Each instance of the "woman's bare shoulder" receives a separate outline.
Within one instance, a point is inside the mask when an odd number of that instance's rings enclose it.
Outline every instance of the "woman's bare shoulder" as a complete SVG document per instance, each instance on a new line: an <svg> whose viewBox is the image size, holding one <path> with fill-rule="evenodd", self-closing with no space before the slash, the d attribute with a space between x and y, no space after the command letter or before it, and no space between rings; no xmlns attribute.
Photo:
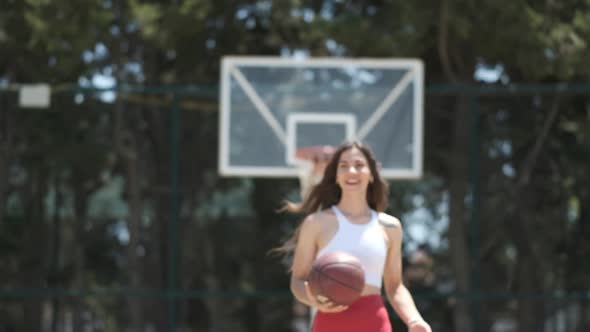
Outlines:
<svg viewBox="0 0 590 332"><path fill-rule="evenodd" d="M330 209L325 209L310 214L304 219L304 223L310 225L310 227L320 227L325 226L336 220L334 212Z"/></svg>
<svg viewBox="0 0 590 332"><path fill-rule="evenodd" d="M379 212L378 215L378 220L381 225L386 228L401 228L401 223L399 219L395 217L384 212Z"/></svg>
<svg viewBox="0 0 590 332"><path fill-rule="evenodd" d="M332 219L336 218L334 212L330 209L325 209L309 214L306 218L307 221L307 219L315 221L320 221L328 219Z"/></svg>
<svg viewBox="0 0 590 332"><path fill-rule="evenodd" d="M390 249L394 248L398 248L400 247L393 244L397 243L401 244L403 236L402 225L399 219L381 211L378 215L378 219L379 223L383 228L384 232L386 236L387 245Z"/></svg>

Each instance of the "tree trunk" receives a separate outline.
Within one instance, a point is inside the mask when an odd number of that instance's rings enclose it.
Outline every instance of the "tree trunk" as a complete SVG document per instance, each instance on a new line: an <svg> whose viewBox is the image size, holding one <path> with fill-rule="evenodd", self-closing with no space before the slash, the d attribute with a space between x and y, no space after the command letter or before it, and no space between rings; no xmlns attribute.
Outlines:
<svg viewBox="0 0 590 332"><path fill-rule="evenodd" d="M461 297L470 293L470 265L469 249L467 243L467 221L468 212L465 206L465 202L469 180L468 176L469 172L469 135L470 111L467 97L463 96L458 101L454 117L454 132L451 150L450 195L450 206L449 213L450 217L449 234L449 239L452 267L456 283L456 290L459 294L459 298L456 304L453 315L455 324L454 332L472 332L469 311L470 305L468 297Z"/></svg>
<svg viewBox="0 0 590 332"><path fill-rule="evenodd" d="M148 255L146 259L146 270L158 272L145 274L143 282L152 289L163 290L167 289L168 263L168 226L171 221L170 214L170 182L169 151L166 126L167 113L158 109L152 110L145 110L146 117L144 120L148 123L149 131L149 155L146 154L145 159L147 160L145 174L149 174L150 190L150 200L154 202L154 219L149 229L149 235L150 243L145 245ZM167 298L159 297L146 306L144 314L154 324L157 331L167 331Z"/></svg>
<svg viewBox="0 0 590 332"><path fill-rule="evenodd" d="M554 126L560 110L558 94L554 100L548 115L544 120L541 130L537 136L534 144L526 156L518 179L511 195L511 204L507 205L506 222L509 226L514 243L519 253L519 274L518 278L520 290L526 295L533 295L544 291L544 285L543 276L547 273L547 268L543 269L543 262L546 256L542 253L536 253L532 239L526 237L531 233L533 228L528 226L527 221L531 219L525 215L526 206L521 197L534 198L537 192L531 193L526 192L529 186L540 155L547 142L551 130ZM542 331L544 321L538 317L544 317L544 301L522 300L519 304L519 331Z"/></svg>
<svg viewBox="0 0 590 332"><path fill-rule="evenodd" d="M0 220L2 220L4 216L6 202L8 190L8 178L9 180L8 172L11 162L12 135L11 131L14 126L12 119L12 115L13 115L4 99L3 95L0 93L0 110L4 110L0 114Z"/></svg>
<svg viewBox="0 0 590 332"><path fill-rule="evenodd" d="M540 278L545 274L541 273L531 273L531 271L537 271L538 267L534 260L529 254L525 253L520 257L519 270L519 282L521 291L526 297L520 301L518 308L518 331L543 331L545 314L544 309L544 301L540 299L529 298L530 295L534 295L540 293L542 289Z"/></svg>
<svg viewBox="0 0 590 332"><path fill-rule="evenodd" d="M62 254L62 221L59 213L63 203L63 196L61 192L61 185L60 180L56 178L54 182L55 197L54 204L54 213L51 234L52 232L51 256L50 271L51 281L48 286L51 288L63 288L63 281L59 279L62 268L62 262L60 258ZM59 323L59 319L61 311L61 302L59 297L53 297L51 300L51 313L50 332L58 332Z"/></svg>
<svg viewBox="0 0 590 332"><path fill-rule="evenodd" d="M134 150L129 152L125 159L126 169L127 186L126 190L128 197L129 214L128 219L129 241L127 250L129 285L131 289L136 290L141 288L141 264L139 255L140 247L141 210L142 210L140 185L137 158L136 146L133 142L129 148ZM129 313L129 328L133 331L140 331L143 320L142 313L142 302L140 298L130 296L127 300Z"/></svg>
<svg viewBox="0 0 590 332"><path fill-rule="evenodd" d="M235 309L237 300L228 301L222 297L216 296L210 296L203 299L208 310L209 326L209 331L220 332L241 332L246 329L238 321L227 319ZM205 282L207 290L213 292L221 290L219 276L216 272L216 266L218 249L216 245L216 239L209 237L203 237L204 241L201 240L205 267L202 269L208 273L203 278Z"/></svg>
<svg viewBox="0 0 590 332"><path fill-rule="evenodd" d="M74 248L73 255L74 272L72 285L74 290L82 290L86 289L86 279L84 275L86 266L85 246L84 242L85 234L85 228L87 221L87 205L88 195L87 191L83 188L85 179L80 177L73 176L74 200L74 236L72 246ZM86 300L82 297L74 297L72 301L73 308L72 312L73 316L73 330L76 332L83 331L83 314L86 309Z"/></svg>
<svg viewBox="0 0 590 332"><path fill-rule="evenodd" d="M26 200L28 201L27 214L25 221L29 226L25 232L23 241L24 247L24 255L22 273L23 288L38 289L45 287L44 280L46 270L44 262L48 261L48 257L43 256L47 253L46 246L47 242L45 238L46 230L44 208L44 199L47 192L47 176L40 168L31 167L31 176L29 181ZM42 298L31 298L24 301L23 331L42 331Z"/></svg>
<svg viewBox="0 0 590 332"><path fill-rule="evenodd" d="M157 271L157 273L148 274L150 279L150 283L154 289L162 290L166 290L167 286L168 266L168 231L167 226L170 220L168 196L159 194L158 201L155 205L157 209L155 223L151 228L152 230L150 238L152 239L151 254L151 271ZM151 312L149 316L155 324L158 331L163 331L167 330L167 319L168 315L167 304L167 298L161 297L152 303L151 308Z"/></svg>
<svg viewBox="0 0 590 332"><path fill-rule="evenodd" d="M7 198L8 186L8 168L9 160L7 154L8 147L7 144L1 143L0 150L0 220L2 220L4 216L5 207Z"/></svg>

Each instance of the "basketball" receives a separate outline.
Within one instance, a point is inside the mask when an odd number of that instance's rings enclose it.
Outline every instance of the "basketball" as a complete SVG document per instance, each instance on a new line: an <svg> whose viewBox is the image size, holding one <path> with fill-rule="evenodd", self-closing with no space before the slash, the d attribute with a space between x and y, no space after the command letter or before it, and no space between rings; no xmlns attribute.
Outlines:
<svg viewBox="0 0 590 332"><path fill-rule="evenodd" d="M358 258L347 253L335 251L327 253L317 258L313 264L308 279L309 286L312 293L318 301L322 302L328 299L338 305L349 305L359 298L363 290L365 283L364 271Z"/></svg>

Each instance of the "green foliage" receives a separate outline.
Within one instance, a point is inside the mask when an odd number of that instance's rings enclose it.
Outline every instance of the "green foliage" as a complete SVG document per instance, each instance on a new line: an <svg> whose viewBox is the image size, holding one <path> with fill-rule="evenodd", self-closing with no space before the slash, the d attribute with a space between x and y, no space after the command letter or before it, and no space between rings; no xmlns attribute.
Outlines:
<svg viewBox="0 0 590 332"><path fill-rule="evenodd" d="M76 81L83 69L82 52L87 49L92 49L94 45L108 30L108 24L113 18L111 11L105 7L105 2L98 0L87 1L83 0L37 1L30 1L10 1L3 7L2 14L6 19L0 19L0 35L6 38L0 38L0 46L4 51L0 56L0 72L3 76L7 75L11 81L34 82L42 81L49 82L63 82Z"/></svg>
<svg viewBox="0 0 590 332"><path fill-rule="evenodd" d="M0 281L9 289L53 287L63 289L134 287L161 295L170 284L172 257L177 257L176 285L184 291L193 291L190 301L178 300L177 325L219 331L287 331L291 313L287 271L281 260L266 254L292 232L301 217L275 213L282 200L297 192L297 182L292 180L222 179L217 173L217 117L214 100L183 96L195 104L182 111L179 172L171 165L170 100L168 95L117 93L113 103L101 99L101 95L73 93L61 84L94 84L97 73L113 79L117 85L131 83L183 85L198 84L217 85L220 56L228 54L274 55L304 52L313 56L381 57L419 57L425 61L428 83L473 82L475 65L501 65L510 82L588 82L590 10L588 1L374 1L179 1L29 0L3 2L0 18L0 86L26 82L50 82L55 87L50 111L20 110L13 92L1 91L0 171L3 219L0 223ZM482 113L479 176L480 209L473 210L470 155L451 155L457 137L472 137L458 132L462 119L452 118L461 107L457 97L426 95L426 177L420 182L392 182L389 212L401 218L406 229L419 222L442 240L435 250L437 287L452 284L450 241L466 238L472 259L481 263L481 287L489 292L575 291L588 288L588 226L590 131L587 96L534 95L478 98ZM105 322L105 330L148 329L166 330L166 298L114 297L77 297L48 303L43 308L57 308L62 315L53 317L61 323L71 315L80 331L85 310ZM0 304L0 329L26 330L25 322L37 322L48 314L32 302ZM554 104L560 110L542 145L527 185L518 185ZM452 222L481 227L452 239L445 226L451 204L459 201L461 217ZM459 181L452 173L468 179L465 197L448 197ZM510 305L489 304L481 319L490 320ZM171 174L179 175L179 201L172 202ZM173 220L173 203L178 203L180 221ZM444 316L437 321L441 331L449 328ZM454 309L444 303L440 312Z"/></svg>

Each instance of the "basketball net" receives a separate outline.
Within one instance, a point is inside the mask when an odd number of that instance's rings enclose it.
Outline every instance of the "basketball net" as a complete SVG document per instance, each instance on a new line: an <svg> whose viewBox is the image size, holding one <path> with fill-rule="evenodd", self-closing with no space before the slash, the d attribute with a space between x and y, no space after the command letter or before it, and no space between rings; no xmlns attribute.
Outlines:
<svg viewBox="0 0 590 332"><path fill-rule="evenodd" d="M300 193L302 201L306 199L313 187L321 181L325 168L329 162L335 150L334 146L322 145L320 146L310 146L297 149L296 155L298 174L300 181Z"/></svg>
<svg viewBox="0 0 590 332"><path fill-rule="evenodd" d="M296 166L298 170L298 174L300 181L300 193L302 202L307 198L314 186L318 184L322 179L324 171L330 160L335 150L335 147L324 145L322 146L310 146L297 149L296 154ZM316 312L315 308L310 308L309 313L309 321L307 325L310 332Z"/></svg>

